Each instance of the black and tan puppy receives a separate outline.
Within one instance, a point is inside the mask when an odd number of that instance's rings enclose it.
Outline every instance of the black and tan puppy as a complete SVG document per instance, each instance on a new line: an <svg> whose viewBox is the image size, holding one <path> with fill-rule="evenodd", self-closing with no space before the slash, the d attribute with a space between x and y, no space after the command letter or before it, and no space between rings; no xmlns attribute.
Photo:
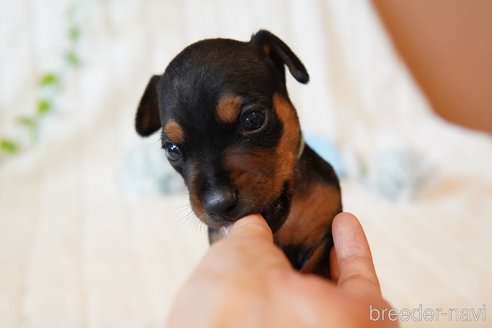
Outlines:
<svg viewBox="0 0 492 328"><path fill-rule="evenodd" d="M313 272L323 276L329 276L329 250L332 246L331 227L332 218L342 209L339 182L331 166L320 158L309 146L304 144L297 115L286 90L285 65L297 81L307 84L309 76L303 64L285 43L268 31L262 30L252 36L248 43L227 39L209 39L192 44L175 57L162 75L153 76L147 86L138 108L136 119L136 130L142 136L147 136L161 129L163 147L171 164L182 176L189 190L191 205L196 216L208 226L210 243L221 237L223 229L247 214L257 212L262 214L274 233L275 243L282 248L294 267L303 272Z"/></svg>

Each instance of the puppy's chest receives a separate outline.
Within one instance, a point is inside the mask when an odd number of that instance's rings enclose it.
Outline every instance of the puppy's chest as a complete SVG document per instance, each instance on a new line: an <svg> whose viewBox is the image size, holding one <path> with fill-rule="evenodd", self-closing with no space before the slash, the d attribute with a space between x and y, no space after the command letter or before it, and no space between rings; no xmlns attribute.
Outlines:
<svg viewBox="0 0 492 328"><path fill-rule="evenodd" d="M331 223L335 215L339 212L340 204L340 194L335 188L329 185L318 184L302 194L294 195L288 217L286 221L280 229L275 233L274 238L276 244L281 247L294 266L299 269L320 245L327 242L331 244Z"/></svg>
<svg viewBox="0 0 492 328"><path fill-rule="evenodd" d="M316 247L331 230L331 225L332 217L327 209L321 208L316 208L315 204L306 203L292 208L286 221L278 231L274 235L275 242L282 247L289 246L294 247L297 245L307 248Z"/></svg>

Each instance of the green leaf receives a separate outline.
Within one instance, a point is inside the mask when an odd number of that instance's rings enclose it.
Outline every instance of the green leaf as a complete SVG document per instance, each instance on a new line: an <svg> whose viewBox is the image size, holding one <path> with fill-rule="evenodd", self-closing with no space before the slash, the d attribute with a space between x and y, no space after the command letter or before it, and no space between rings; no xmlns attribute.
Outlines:
<svg viewBox="0 0 492 328"><path fill-rule="evenodd" d="M68 35L69 39L73 41L76 41L80 36L80 29L76 26L72 26L69 28Z"/></svg>
<svg viewBox="0 0 492 328"><path fill-rule="evenodd" d="M77 54L73 51L68 51L65 57L68 63L73 66L77 66L80 64L80 60Z"/></svg>
<svg viewBox="0 0 492 328"><path fill-rule="evenodd" d="M59 84L60 80L57 74L53 73L45 73L40 79L39 84L42 86L54 86Z"/></svg>
<svg viewBox="0 0 492 328"><path fill-rule="evenodd" d="M34 127L36 123L36 120L33 118L25 116L17 118L17 123L20 125L30 128Z"/></svg>
<svg viewBox="0 0 492 328"><path fill-rule="evenodd" d="M19 145L14 141L10 139L0 139L0 149L6 153L10 154L14 154L18 152L20 149Z"/></svg>
<svg viewBox="0 0 492 328"><path fill-rule="evenodd" d="M44 115L50 111L51 111L52 107L52 103L50 100L44 99L42 99L38 101L37 106L37 111L38 115Z"/></svg>

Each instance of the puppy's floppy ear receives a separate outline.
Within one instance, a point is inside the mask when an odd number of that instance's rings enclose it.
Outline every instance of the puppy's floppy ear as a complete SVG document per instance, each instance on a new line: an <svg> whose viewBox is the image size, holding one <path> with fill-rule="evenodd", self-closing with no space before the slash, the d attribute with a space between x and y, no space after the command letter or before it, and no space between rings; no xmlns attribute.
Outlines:
<svg viewBox="0 0 492 328"><path fill-rule="evenodd" d="M161 126L158 106L157 95L157 85L161 77L155 74L149 81L142 97L139 104L136 115L135 124L136 130L139 135L144 136L148 136L157 131Z"/></svg>
<svg viewBox="0 0 492 328"><path fill-rule="evenodd" d="M285 80L285 73L284 65L286 65L291 73L297 81L304 84L309 81L309 74L301 61L285 43L276 36L270 32L265 30L261 30L252 36L250 42L254 45L262 50L266 56L270 57L274 63L276 67L281 73L284 80Z"/></svg>

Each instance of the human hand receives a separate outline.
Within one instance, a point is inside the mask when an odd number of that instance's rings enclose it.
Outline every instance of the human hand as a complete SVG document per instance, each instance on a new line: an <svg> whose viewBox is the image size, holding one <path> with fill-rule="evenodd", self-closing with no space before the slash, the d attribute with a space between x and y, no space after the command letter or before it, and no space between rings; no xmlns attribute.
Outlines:
<svg viewBox="0 0 492 328"><path fill-rule="evenodd" d="M333 237L335 246L330 253L332 281L308 274L301 274L293 270L288 260L279 248L273 244L272 232L263 218L259 215L251 215L236 222L232 227L227 237L212 245L177 297L168 318L168 327L361 327L397 327L398 323L391 321L370 321L369 308L389 309L390 305L382 298L369 247L363 230L358 220L352 214L342 213L335 217L332 225Z"/></svg>

